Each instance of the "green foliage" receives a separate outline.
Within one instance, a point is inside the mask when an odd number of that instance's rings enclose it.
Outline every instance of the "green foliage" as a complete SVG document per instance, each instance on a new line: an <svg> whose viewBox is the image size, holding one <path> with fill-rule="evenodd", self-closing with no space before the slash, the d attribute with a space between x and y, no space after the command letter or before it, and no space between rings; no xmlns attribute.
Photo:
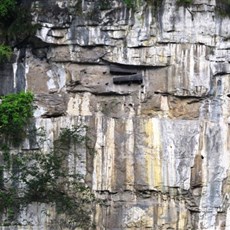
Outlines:
<svg viewBox="0 0 230 230"><path fill-rule="evenodd" d="M122 0L128 8L135 9L136 9L143 3L148 3L146 4L151 5L155 8L154 9L158 10L161 6L163 2L163 0Z"/></svg>
<svg viewBox="0 0 230 230"><path fill-rule="evenodd" d="M75 126L77 127L73 127L70 129L66 128L61 130L63 131L60 134L59 138L56 142L56 146L58 146L58 148L62 148L62 146L64 146L70 148L70 145L71 143L80 144L85 141L85 137L81 134L83 128L87 128L88 127Z"/></svg>
<svg viewBox="0 0 230 230"><path fill-rule="evenodd" d="M19 207L17 201L18 196L15 188L10 188L7 190L0 190L0 213L7 215L8 219L8 221L13 221L14 217L15 217L16 213L19 209Z"/></svg>
<svg viewBox="0 0 230 230"><path fill-rule="evenodd" d="M1 190L4 186L4 167L0 166L0 188Z"/></svg>
<svg viewBox="0 0 230 230"><path fill-rule="evenodd" d="M2 62L6 60L7 60L9 61L12 55L12 48L10 46L6 45L0 44L0 62Z"/></svg>
<svg viewBox="0 0 230 230"><path fill-rule="evenodd" d="M2 144L1 149L3 156L3 160L5 163L5 167L6 165L7 169L10 169L11 162L10 155L10 147L9 149L8 145L4 144Z"/></svg>
<svg viewBox="0 0 230 230"><path fill-rule="evenodd" d="M63 129L50 152L46 154L40 151L32 151L12 156L11 165L11 172L10 174L6 162L4 163L3 171L7 171L10 176L7 183L4 181L2 187L0 187L0 212L5 214L8 218L8 222L16 221L16 214L19 213L22 208L33 202L44 203L55 205L58 216L52 223L53 227L59 227L69 229L75 229L78 227L88 229L92 226L91 216L93 204L96 201L89 187L87 187L81 174L75 171L70 171L67 160L67 157L72 154L71 149L74 146L80 147L86 144L86 139L82 134L83 127L74 127L70 129ZM42 135L41 142L37 144L40 145L46 140ZM80 159L75 149L76 159Z"/></svg>
<svg viewBox="0 0 230 230"><path fill-rule="evenodd" d="M189 5L193 3L193 0L177 0L177 2L176 0L177 4L182 5Z"/></svg>
<svg viewBox="0 0 230 230"><path fill-rule="evenodd" d="M2 43L5 45L0 45L0 62L6 61L10 59L12 52L12 47L19 47L26 46L30 40L30 38L34 36L37 30L40 26L37 24L32 24L32 17L29 5L26 5L16 0L0 0L0 43Z"/></svg>
<svg viewBox="0 0 230 230"><path fill-rule="evenodd" d="M16 5L16 1L14 0L1 0L0 5L0 17L6 17L9 13L10 11L14 10Z"/></svg>
<svg viewBox="0 0 230 230"><path fill-rule="evenodd" d="M21 92L22 93L15 94L11 94L4 96L1 97L0 110L0 133L5 137L10 138L13 143L14 144L15 144L22 140L25 135L25 127L28 123L30 119L33 115L33 106L32 104L34 97L32 93L28 92L27 93Z"/></svg>
<svg viewBox="0 0 230 230"><path fill-rule="evenodd" d="M112 5L110 0L100 0L99 3L99 9L102 10L107 10L111 9Z"/></svg>
<svg viewBox="0 0 230 230"><path fill-rule="evenodd" d="M133 8L135 5L135 0L123 0L125 4L126 4L128 8Z"/></svg>
<svg viewBox="0 0 230 230"><path fill-rule="evenodd" d="M226 16L230 17L230 0L218 0L220 1L216 1L216 10L220 15L224 17Z"/></svg>
<svg viewBox="0 0 230 230"><path fill-rule="evenodd" d="M29 10L26 8L22 7L18 7L16 11L14 13L14 17L11 18L11 23L8 25L6 35L7 33L8 40L12 43L18 44L22 42L35 34L35 33L40 26L39 24L31 24L32 18L32 17Z"/></svg>

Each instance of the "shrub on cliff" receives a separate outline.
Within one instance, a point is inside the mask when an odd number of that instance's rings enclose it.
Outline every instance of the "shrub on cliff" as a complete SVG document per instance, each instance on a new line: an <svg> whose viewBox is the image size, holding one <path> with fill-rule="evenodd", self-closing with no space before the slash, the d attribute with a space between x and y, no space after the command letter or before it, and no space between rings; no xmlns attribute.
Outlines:
<svg viewBox="0 0 230 230"><path fill-rule="evenodd" d="M5 17L9 14L9 12L14 10L16 5L16 1L14 0L1 0L0 5L0 18Z"/></svg>
<svg viewBox="0 0 230 230"><path fill-rule="evenodd" d="M0 63L6 61L4 60L9 60L12 54L12 48L9 46L8 45L0 44Z"/></svg>
<svg viewBox="0 0 230 230"><path fill-rule="evenodd" d="M0 110L0 133L2 136L3 134L5 138L8 138L15 144L22 139L25 133L25 127L28 123L29 119L33 116L33 104L32 106L33 98L33 94L29 92L28 93L20 92L22 93L15 94L11 94L4 96L1 97Z"/></svg>

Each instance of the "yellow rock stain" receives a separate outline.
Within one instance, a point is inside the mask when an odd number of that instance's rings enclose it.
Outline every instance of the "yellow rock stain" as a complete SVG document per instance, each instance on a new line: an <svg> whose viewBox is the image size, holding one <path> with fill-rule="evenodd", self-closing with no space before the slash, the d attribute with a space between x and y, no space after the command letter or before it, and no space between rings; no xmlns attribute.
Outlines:
<svg viewBox="0 0 230 230"><path fill-rule="evenodd" d="M158 189L161 187L162 183L162 179L161 174L162 174L161 169L161 148L160 127L160 123L158 119L154 118L150 119L148 119L145 123L145 131L146 135L145 144L145 152L146 172L147 182L149 186L150 189Z"/></svg>

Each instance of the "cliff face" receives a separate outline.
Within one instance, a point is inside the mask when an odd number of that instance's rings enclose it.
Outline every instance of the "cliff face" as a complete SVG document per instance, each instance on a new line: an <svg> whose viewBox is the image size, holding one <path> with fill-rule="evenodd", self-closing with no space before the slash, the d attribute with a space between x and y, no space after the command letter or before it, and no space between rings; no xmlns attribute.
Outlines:
<svg viewBox="0 0 230 230"><path fill-rule="evenodd" d="M5 64L1 70L1 94L24 90L35 92L37 108L34 114L37 128L43 127L49 139L53 141L62 127L70 127L75 124L83 124L90 127L90 138L96 154L90 155L83 149L81 162L72 163L70 155L70 167L79 167L85 176L86 181L92 188L97 197L106 200L106 205L97 205L94 216L97 229L198 229L215 230L230 229L230 176L229 172L230 158L230 19L219 15L215 10L216 0L197 0L188 8L177 6L175 0L165 0L161 5L140 0L135 8L127 8L121 1L95 1L81 0L63 1L51 1L37 1L32 4L34 21L42 26L36 33L37 41L25 49L15 50L16 60L13 64ZM37 216L31 219L31 229L49 229L49 218L38 213L40 209L33 206L26 215L28 219L33 212ZM25 143L23 149L31 149L30 145ZM29 229L25 226L17 229Z"/></svg>

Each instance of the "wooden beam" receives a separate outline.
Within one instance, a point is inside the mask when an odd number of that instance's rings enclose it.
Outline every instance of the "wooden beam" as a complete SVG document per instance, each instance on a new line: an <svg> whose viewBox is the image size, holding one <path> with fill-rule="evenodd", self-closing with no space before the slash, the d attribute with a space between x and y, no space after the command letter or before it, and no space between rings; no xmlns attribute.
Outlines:
<svg viewBox="0 0 230 230"><path fill-rule="evenodd" d="M122 66L111 64L110 67L110 73L114 75L127 75L136 74L138 72L137 68L129 66Z"/></svg>
<svg viewBox="0 0 230 230"><path fill-rule="evenodd" d="M115 77L113 79L113 83L116 84L142 84L143 80L143 78L142 74L139 73L137 74L127 76L123 76Z"/></svg>

